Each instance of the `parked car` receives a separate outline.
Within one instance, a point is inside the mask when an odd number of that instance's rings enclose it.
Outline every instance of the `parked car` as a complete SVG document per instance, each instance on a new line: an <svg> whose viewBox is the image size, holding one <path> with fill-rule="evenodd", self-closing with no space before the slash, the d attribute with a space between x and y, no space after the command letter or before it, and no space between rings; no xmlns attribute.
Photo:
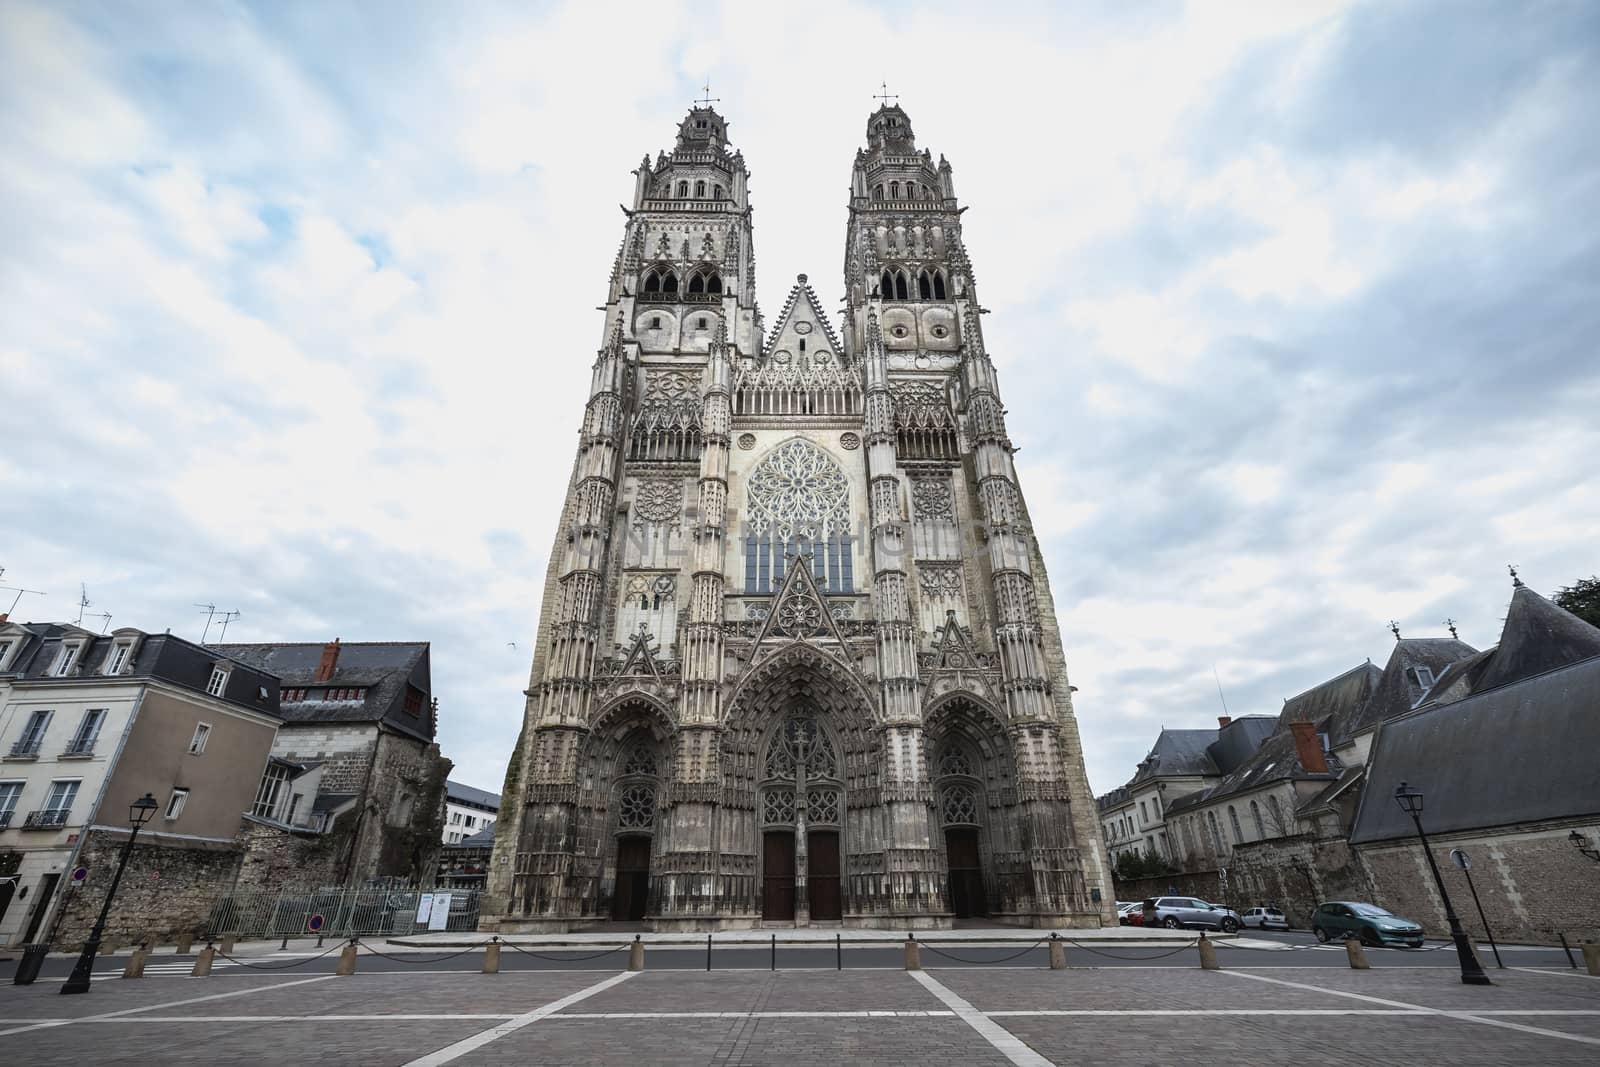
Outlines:
<svg viewBox="0 0 1600 1067"><path fill-rule="evenodd" d="M1142 902L1118 902L1117 904L1117 911L1120 925L1132 925L1131 913L1142 910Z"/></svg>
<svg viewBox="0 0 1600 1067"><path fill-rule="evenodd" d="M1313 932L1319 943L1354 935L1365 944L1374 946L1401 945L1419 949L1423 943L1423 931L1420 925L1370 903L1346 901L1320 903L1312 918Z"/></svg>
<svg viewBox="0 0 1600 1067"><path fill-rule="evenodd" d="M1173 929L1194 926L1214 928L1233 934L1242 926L1242 920L1238 913L1229 908L1188 897L1169 896L1144 900L1142 908L1142 926L1162 926Z"/></svg>
<svg viewBox="0 0 1600 1067"><path fill-rule="evenodd" d="M1265 929L1289 929L1289 925L1285 914L1279 909L1275 907L1254 907L1243 913L1242 920L1244 926Z"/></svg>

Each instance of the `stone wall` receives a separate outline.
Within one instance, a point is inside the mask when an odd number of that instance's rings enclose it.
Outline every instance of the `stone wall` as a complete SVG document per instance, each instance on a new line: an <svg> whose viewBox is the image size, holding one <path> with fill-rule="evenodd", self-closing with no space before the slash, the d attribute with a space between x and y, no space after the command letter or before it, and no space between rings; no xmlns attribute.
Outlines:
<svg viewBox="0 0 1600 1067"><path fill-rule="evenodd" d="M1452 864L1450 850L1462 847L1472 863L1471 877L1493 935L1500 941L1551 943L1563 932L1570 942L1600 938L1600 864L1582 857L1567 839L1574 828L1593 841L1600 837L1595 826L1565 823L1511 827L1502 832L1430 836L1430 843L1453 907L1467 932L1480 937L1484 931L1465 874ZM1444 909L1419 842L1413 839L1360 846L1358 852L1373 881L1375 902L1422 924L1431 936L1444 936L1448 930Z"/></svg>
<svg viewBox="0 0 1600 1067"><path fill-rule="evenodd" d="M348 833L341 833L339 823L329 833L293 832L276 825L247 819L239 837L244 852L236 885L239 891L294 889L317 889L339 884L336 872L337 862L348 842Z"/></svg>
<svg viewBox="0 0 1600 1067"><path fill-rule="evenodd" d="M187 842L180 846L141 835L131 854L107 922L105 938L123 944L145 939L170 942L180 932L203 932L215 904L231 890L242 854L236 844ZM58 950L74 950L87 938L103 904L127 835L91 829L87 833L77 862L90 872L82 889L64 888L58 929L52 944Z"/></svg>

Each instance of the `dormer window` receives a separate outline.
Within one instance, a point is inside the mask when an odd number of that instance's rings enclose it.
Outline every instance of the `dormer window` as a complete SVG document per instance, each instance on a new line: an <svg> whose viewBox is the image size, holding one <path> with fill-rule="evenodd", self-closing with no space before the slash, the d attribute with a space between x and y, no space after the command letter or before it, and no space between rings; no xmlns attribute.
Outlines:
<svg viewBox="0 0 1600 1067"><path fill-rule="evenodd" d="M222 667L213 667L206 686L206 691L209 695L221 697L224 693L229 675L229 671Z"/></svg>
<svg viewBox="0 0 1600 1067"><path fill-rule="evenodd" d="M0 669L4 669L17 642L12 639L0 639Z"/></svg>
<svg viewBox="0 0 1600 1067"><path fill-rule="evenodd" d="M104 674L109 675L115 675L119 673L127 662L131 649L131 645L127 643L116 643L108 652L105 663Z"/></svg>
<svg viewBox="0 0 1600 1067"><path fill-rule="evenodd" d="M82 642L75 643L64 643L52 672L53 676L62 677L67 676L74 668L82 648Z"/></svg>
<svg viewBox="0 0 1600 1067"><path fill-rule="evenodd" d="M1432 686L1436 678L1428 667L1419 667L1412 668L1415 679L1419 686L1425 690Z"/></svg>

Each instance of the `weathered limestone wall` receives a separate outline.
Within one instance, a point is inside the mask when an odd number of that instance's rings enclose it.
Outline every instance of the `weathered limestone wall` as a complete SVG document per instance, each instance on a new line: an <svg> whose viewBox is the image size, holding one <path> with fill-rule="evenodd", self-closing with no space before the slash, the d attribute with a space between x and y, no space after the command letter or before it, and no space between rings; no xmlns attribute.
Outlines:
<svg viewBox="0 0 1600 1067"><path fill-rule="evenodd" d="M241 852L236 843L187 843L180 845L141 835L131 854L107 922L105 937L124 944L139 940L168 941L181 932L203 932L215 903L230 891L240 863ZM90 872L83 889L61 889L64 894L58 932L53 944L57 950L74 950L87 938L108 891L127 835L91 829L86 835L78 862Z"/></svg>
<svg viewBox="0 0 1600 1067"><path fill-rule="evenodd" d="M1552 943L1561 932L1573 943L1583 939L1600 939L1600 864L1583 857L1567 840L1574 828L1594 842L1600 839L1600 826L1565 823L1517 826L1500 832L1430 836L1430 844L1455 911L1468 932L1481 937L1482 927L1465 874L1450 861L1450 850L1461 847L1472 861L1471 877L1496 940ZM1419 842L1413 839L1358 847L1357 851L1372 880L1375 902L1422 924L1432 937L1448 933L1444 910Z"/></svg>

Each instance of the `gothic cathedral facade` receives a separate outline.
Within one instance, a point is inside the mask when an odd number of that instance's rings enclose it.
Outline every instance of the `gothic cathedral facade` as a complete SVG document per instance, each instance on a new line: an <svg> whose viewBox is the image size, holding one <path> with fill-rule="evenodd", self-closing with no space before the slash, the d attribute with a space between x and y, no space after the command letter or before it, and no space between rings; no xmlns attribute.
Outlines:
<svg viewBox="0 0 1600 1067"><path fill-rule="evenodd" d="M562 931L615 920L680 931L808 923L934 929L971 916L1026 926L1114 925L1109 872L1083 763L1060 635L1038 546L1017 481L993 364L985 351L950 165L917 148L905 111L886 105L872 115L853 168L844 254L846 300L840 331L802 274L769 329L757 307L748 172L717 111L696 106L680 126L674 150L642 162L609 286L604 331L545 590L521 736L508 773L484 910L486 927L506 932Z"/></svg>

